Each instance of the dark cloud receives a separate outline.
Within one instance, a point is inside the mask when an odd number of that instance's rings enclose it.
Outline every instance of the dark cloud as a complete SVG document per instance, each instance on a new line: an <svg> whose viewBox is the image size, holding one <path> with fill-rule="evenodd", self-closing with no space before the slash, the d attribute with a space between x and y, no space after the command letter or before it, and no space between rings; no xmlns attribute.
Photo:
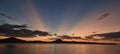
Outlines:
<svg viewBox="0 0 120 54"><path fill-rule="evenodd" d="M0 13L0 16L3 16L7 18L13 20L17 20L15 18L6 14L2 13Z"/></svg>
<svg viewBox="0 0 120 54"><path fill-rule="evenodd" d="M111 14L109 13L105 13L98 18L100 20L101 20L109 16Z"/></svg>
<svg viewBox="0 0 120 54"><path fill-rule="evenodd" d="M63 36L58 36L59 38L64 39L81 39L81 37L79 36L77 37L73 36L75 37L67 35L61 35Z"/></svg>
<svg viewBox="0 0 120 54"><path fill-rule="evenodd" d="M13 28L28 28L27 24L23 24L25 25L12 25Z"/></svg>
<svg viewBox="0 0 120 54"><path fill-rule="evenodd" d="M49 32L45 32L37 30L34 31L27 28L29 27L26 25L15 25L7 24L3 24L1 25L0 26L0 35L8 36L11 37L11 36L14 37L34 37L36 35L45 36L49 35Z"/></svg>
<svg viewBox="0 0 120 54"><path fill-rule="evenodd" d="M120 32L119 31L117 32L112 32L108 33L96 34L88 36L87 38L93 38L94 36L105 37L105 39L109 39L116 38L120 38Z"/></svg>

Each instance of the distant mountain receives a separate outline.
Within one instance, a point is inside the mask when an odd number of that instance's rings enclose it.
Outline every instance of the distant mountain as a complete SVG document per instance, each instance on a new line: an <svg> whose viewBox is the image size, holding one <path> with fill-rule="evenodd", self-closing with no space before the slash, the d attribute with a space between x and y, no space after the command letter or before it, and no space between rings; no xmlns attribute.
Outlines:
<svg viewBox="0 0 120 54"><path fill-rule="evenodd" d="M55 39L57 40L53 41L53 43L60 43L65 42L60 39Z"/></svg>
<svg viewBox="0 0 120 54"><path fill-rule="evenodd" d="M14 37L9 37L11 38L8 38L0 40L0 43L25 43L26 41L19 39L18 39Z"/></svg>
<svg viewBox="0 0 120 54"><path fill-rule="evenodd" d="M69 44L99 44L112 45L117 45L114 43L102 43L90 42L80 42L70 41L72 42L63 41L60 39L58 39L52 42L48 42L40 41L27 41L19 39L14 37L9 37L11 38L8 38L0 40L0 43L56 43Z"/></svg>

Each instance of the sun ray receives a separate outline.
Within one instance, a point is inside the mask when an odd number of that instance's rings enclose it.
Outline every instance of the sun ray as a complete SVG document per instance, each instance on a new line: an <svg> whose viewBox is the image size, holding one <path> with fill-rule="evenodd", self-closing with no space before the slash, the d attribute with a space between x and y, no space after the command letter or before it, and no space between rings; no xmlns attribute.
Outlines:
<svg viewBox="0 0 120 54"><path fill-rule="evenodd" d="M83 18L85 19L79 22L69 31L68 32L67 34L70 34L74 32L75 33L78 35L82 36L86 36L91 34L95 34L93 32L99 33L103 33L110 32L118 31L120 28L119 29L120 26L118 22L120 22L120 16L117 14L120 14L120 12L117 10L120 8L114 7L114 11L113 9L110 9L110 7L106 7L106 9L97 10L88 15L87 15ZM98 19L100 16L104 14L105 13L109 13L111 14L107 17L101 20Z"/></svg>
<svg viewBox="0 0 120 54"><path fill-rule="evenodd" d="M64 11L64 16L62 16L63 19L62 20L58 28L58 29L57 33L61 34L65 34L63 35L67 34L68 31L73 27L74 27L74 23L75 23L77 22L73 20L76 20L76 15L79 15L80 10L79 12L80 8L81 10L79 3L71 4L74 2L71 2L67 4L70 6L66 6L66 9Z"/></svg>
<svg viewBox="0 0 120 54"><path fill-rule="evenodd" d="M34 4L33 1L29 0L28 2L27 0L27 9L25 10L27 17L28 15L28 19L29 19L31 24L34 29L42 30L43 31L47 31L47 26L46 28L45 23L40 15L40 13L37 13L40 11L37 11L37 9Z"/></svg>

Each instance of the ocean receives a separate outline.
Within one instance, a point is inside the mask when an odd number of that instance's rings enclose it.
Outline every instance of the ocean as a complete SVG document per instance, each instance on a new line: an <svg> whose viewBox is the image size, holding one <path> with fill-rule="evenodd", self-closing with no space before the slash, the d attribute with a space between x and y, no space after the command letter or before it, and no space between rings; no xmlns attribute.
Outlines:
<svg viewBox="0 0 120 54"><path fill-rule="evenodd" d="M6 43L8 44L0 44L0 54L120 54L120 45L105 45L91 44L46 44L48 43L44 44L40 44L38 43L32 44L34 43L19 44L10 44Z"/></svg>

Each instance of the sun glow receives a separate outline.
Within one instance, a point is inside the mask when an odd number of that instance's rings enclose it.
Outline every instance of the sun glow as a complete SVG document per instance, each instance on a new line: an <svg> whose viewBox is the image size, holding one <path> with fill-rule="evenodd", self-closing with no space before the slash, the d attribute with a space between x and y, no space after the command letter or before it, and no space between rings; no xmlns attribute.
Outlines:
<svg viewBox="0 0 120 54"><path fill-rule="evenodd" d="M4 36L0 36L0 39L5 39L9 37Z"/></svg>
<svg viewBox="0 0 120 54"><path fill-rule="evenodd" d="M48 42L55 41L53 40L48 39L52 37L50 36L38 36L36 37L25 37L27 38L23 37L16 37L16 38L28 41L44 41Z"/></svg>

